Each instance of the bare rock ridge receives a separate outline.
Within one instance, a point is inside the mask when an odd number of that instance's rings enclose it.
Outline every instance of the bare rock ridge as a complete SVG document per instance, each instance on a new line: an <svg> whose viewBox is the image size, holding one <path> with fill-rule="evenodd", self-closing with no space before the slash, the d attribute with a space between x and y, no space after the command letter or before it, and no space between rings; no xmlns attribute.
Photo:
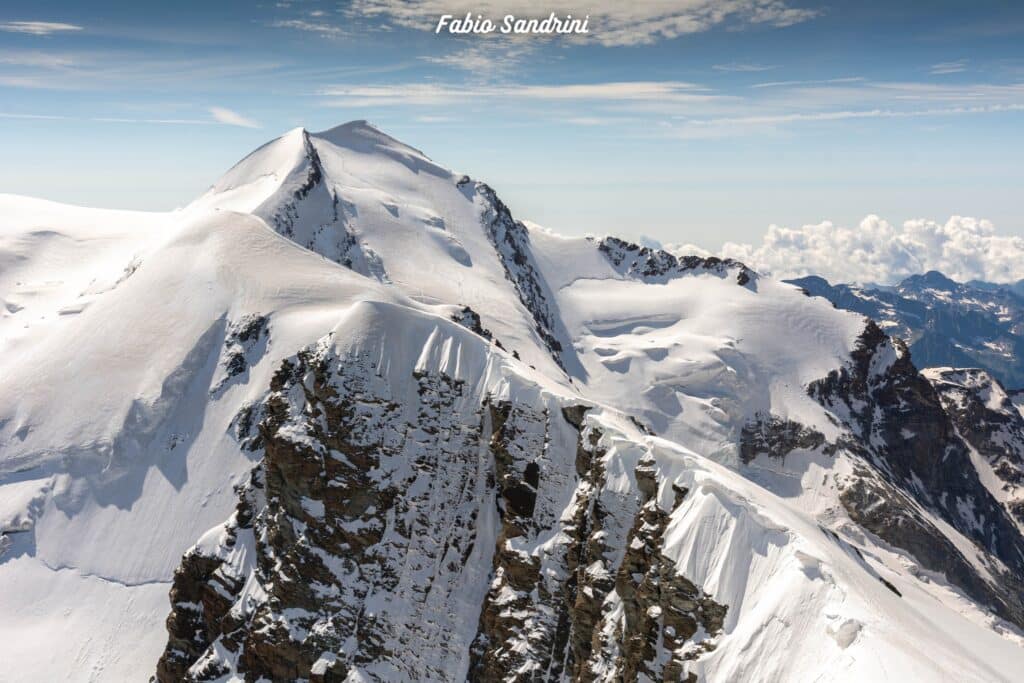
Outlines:
<svg viewBox="0 0 1024 683"><path fill-rule="evenodd" d="M327 174L319 153L308 132L301 130L302 159L291 172L287 183L272 197L256 210L276 231L301 245L357 272L387 282L388 277L378 256L359 240L349 223L349 218L354 209L327 181Z"/></svg>
<svg viewBox="0 0 1024 683"><path fill-rule="evenodd" d="M558 320L546 284L533 263L529 242L529 233L525 226L513 218L508 208L488 185L463 177L456 183L462 190L477 195L483 199L485 208L482 219L487 234L502 263L506 277L514 286L520 300L533 317L536 331L558 365L564 369L564 362L561 356L563 349L557 330Z"/></svg>
<svg viewBox="0 0 1024 683"><path fill-rule="evenodd" d="M713 257L702 257L694 255L678 257L666 251L637 245L613 236L607 236L598 241L598 248L616 268L628 275L642 279L646 282L658 282L687 273L700 272L708 272L724 278L734 273L736 283L741 286L755 286L757 274L738 261Z"/></svg>

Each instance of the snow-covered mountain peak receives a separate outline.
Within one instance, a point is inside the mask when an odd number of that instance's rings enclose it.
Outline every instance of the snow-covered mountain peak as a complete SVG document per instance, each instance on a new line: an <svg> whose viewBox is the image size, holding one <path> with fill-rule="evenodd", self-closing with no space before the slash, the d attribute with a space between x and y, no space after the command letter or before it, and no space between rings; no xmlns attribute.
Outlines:
<svg viewBox="0 0 1024 683"><path fill-rule="evenodd" d="M414 175L424 172L448 180L453 180L453 172L436 164L418 150L397 140L365 121L359 120L343 124L315 134L302 127L295 128L259 147L236 164L214 183L210 190L190 207L229 209L267 213L272 209L277 209L297 192L303 196L321 182L335 196L340 188L373 180L383 169L393 164Z"/></svg>
<svg viewBox="0 0 1024 683"><path fill-rule="evenodd" d="M16 661L19 680L64 680L86 667L103 679L212 680L404 680L699 681L882 680L1010 680L1023 665L1024 589L1024 416L987 374L919 374L906 347L863 318L729 261L672 254L614 238L572 237L526 226L487 184L453 173L363 121L316 133L297 128L250 153L184 211L157 215L91 210L0 196L0 591L0 661Z"/></svg>
<svg viewBox="0 0 1024 683"><path fill-rule="evenodd" d="M437 175L452 176L452 172L438 165L428 158L423 152L396 139L364 120L355 120L312 135L315 144L320 141L326 141L338 149L363 154L380 154L402 162L412 169L426 171ZM318 145L321 154L326 153Z"/></svg>
<svg viewBox="0 0 1024 683"><path fill-rule="evenodd" d="M309 133L302 127L293 129L261 146L238 162L214 183L205 194L187 207L186 210L205 210L211 208L254 212L286 184L301 174L310 161Z"/></svg>

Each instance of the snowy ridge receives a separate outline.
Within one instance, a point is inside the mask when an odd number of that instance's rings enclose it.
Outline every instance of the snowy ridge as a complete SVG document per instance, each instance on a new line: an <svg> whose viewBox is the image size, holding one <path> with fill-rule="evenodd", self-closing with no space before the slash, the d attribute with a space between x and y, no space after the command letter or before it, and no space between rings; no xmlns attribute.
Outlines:
<svg viewBox="0 0 1024 683"><path fill-rule="evenodd" d="M19 680L162 680L662 680L927 680L1010 681L1024 664L1021 529L1016 519L1019 409L991 378L952 371L919 376L906 349L860 317L737 264L671 257L618 240L562 237L520 222L489 187L449 171L363 121L314 134L298 128L249 155L188 208L169 214L109 212L0 196L0 583L0 659L14 663Z"/></svg>

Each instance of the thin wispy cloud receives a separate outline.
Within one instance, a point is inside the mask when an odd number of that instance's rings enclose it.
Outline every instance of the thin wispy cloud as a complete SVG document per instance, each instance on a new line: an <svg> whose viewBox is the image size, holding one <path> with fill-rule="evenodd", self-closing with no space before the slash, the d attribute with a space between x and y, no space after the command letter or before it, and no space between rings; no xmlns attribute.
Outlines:
<svg viewBox="0 0 1024 683"><path fill-rule="evenodd" d="M586 128L605 127L628 126L632 126L637 124L644 125L644 119L640 116L623 115L612 112L604 116L570 116L556 120L557 123L563 123Z"/></svg>
<svg viewBox="0 0 1024 683"><path fill-rule="evenodd" d="M1024 103L1016 104L935 108L907 110L879 109L831 111L713 118L709 119L691 119L670 127L673 136L683 138L706 138L727 137L762 132L766 129L793 124L835 122L862 119L892 119L942 117L1019 112L1024 111Z"/></svg>
<svg viewBox="0 0 1024 683"><path fill-rule="evenodd" d="M534 48L531 44L521 41L495 39L497 40L478 41L454 52L442 55L427 55L419 57L420 61L463 71L481 78L490 80L497 76L505 76L522 63L525 58L534 53Z"/></svg>
<svg viewBox="0 0 1024 683"><path fill-rule="evenodd" d="M574 36L573 40L586 40L609 46L642 45L702 32L721 26L740 28L751 26L768 26L783 27L807 21L819 15L820 11L791 6L786 0L646 0L642 2L624 3L619 0L592 0L589 4L581 5L575 0L550 0L542 6L531 0L478 0L472 7L473 13L498 19L510 13L518 17L546 17L551 11L557 15L590 16L590 33L586 36ZM439 16L458 13L449 0L355 0L349 11L351 17L369 17L392 22L401 27L434 32Z"/></svg>
<svg viewBox="0 0 1024 683"><path fill-rule="evenodd" d="M958 73L966 71L968 62L967 60L959 60L957 61L943 62L932 65L929 70L929 73L933 75L942 75Z"/></svg>
<svg viewBox="0 0 1024 683"><path fill-rule="evenodd" d="M202 119L176 118L139 118L117 117L94 117L86 120L95 122L106 123L148 124L171 125L212 125L214 121Z"/></svg>
<svg viewBox="0 0 1024 683"><path fill-rule="evenodd" d="M0 118L11 119L40 120L65 120L69 117L58 115L22 113L0 112Z"/></svg>
<svg viewBox="0 0 1024 683"><path fill-rule="evenodd" d="M71 91L118 89L129 87L139 90L166 90L173 85L194 88L217 82L221 87L241 84L247 79L256 79L280 70L282 64L257 60L238 61L227 58L205 58L201 57L167 58L123 50L48 51L32 50L0 50L0 66L8 67L0 70L0 84L9 87ZM288 75L297 78L302 74Z"/></svg>
<svg viewBox="0 0 1024 683"><path fill-rule="evenodd" d="M541 100L570 102L575 101L687 103L705 102L722 98L695 84L675 81L629 81L583 84L540 85L508 84L475 87L456 84L407 83L371 85L336 85L321 89L320 94L327 98L325 105L351 107L425 105L443 105L483 99Z"/></svg>
<svg viewBox="0 0 1024 683"><path fill-rule="evenodd" d="M84 117L51 114L31 113L0 112L0 118L45 121L68 121L102 123L129 124L191 125L215 125L217 121L209 119L169 118L147 118L106 116Z"/></svg>
<svg viewBox="0 0 1024 683"><path fill-rule="evenodd" d="M770 65L750 63L733 63L724 64L716 64L711 67L716 71L746 73L754 73L772 70L778 67L774 65Z"/></svg>
<svg viewBox="0 0 1024 683"><path fill-rule="evenodd" d="M826 79L798 80L775 81L758 83L751 86L753 88L771 88L801 86L827 85L864 82L865 78L857 76L858 77L846 77Z"/></svg>
<svg viewBox="0 0 1024 683"><path fill-rule="evenodd" d="M825 97L844 98L877 98L882 101L898 101L908 103L922 102L960 104L964 105L999 104L1024 101L1024 82L1000 84L986 83L977 83L950 85L921 82L865 82L862 87L845 89L821 90L821 95Z"/></svg>
<svg viewBox="0 0 1024 683"><path fill-rule="evenodd" d="M39 36L45 36L57 33L62 33L80 31L84 28L74 24L55 22L33 21L13 21L11 22L0 22L0 31L4 32L28 34Z"/></svg>
<svg viewBox="0 0 1024 683"><path fill-rule="evenodd" d="M249 128L260 128L261 126L257 122L234 111L223 107L210 107L209 112L217 122L227 125Z"/></svg>
<svg viewBox="0 0 1024 683"><path fill-rule="evenodd" d="M708 139L763 134L814 124L839 124L858 120L921 119L1020 113L1024 108L1024 84L976 84L944 85L920 82L873 82L858 76L828 79L780 81L737 94L683 81L628 81L542 85L503 82L473 86L462 83L394 83L335 85L319 90L323 105L350 108L430 108L435 115L448 115L457 109L499 99L505 111L517 110L522 115L581 126L607 126L629 120L646 124L631 127L630 134L688 139ZM557 110L530 106L543 103L560 105Z"/></svg>
<svg viewBox="0 0 1024 683"><path fill-rule="evenodd" d="M323 21L311 21L299 19L292 19L288 20L278 20L270 23L269 27L274 28L291 29L316 34L328 38L338 38L346 35L345 30L340 27L334 25Z"/></svg>
<svg viewBox="0 0 1024 683"><path fill-rule="evenodd" d="M208 108L211 118L168 117L97 116L72 116L57 114L14 112L0 112L0 119L13 119L47 121L67 121L118 124L186 125L193 126L227 125L251 128L259 128L259 124L250 119L228 109L217 107Z"/></svg>
<svg viewBox="0 0 1024 683"><path fill-rule="evenodd" d="M68 55L34 51L8 51L0 53L0 64L7 65L51 69L57 69L71 67L76 63L75 59Z"/></svg>

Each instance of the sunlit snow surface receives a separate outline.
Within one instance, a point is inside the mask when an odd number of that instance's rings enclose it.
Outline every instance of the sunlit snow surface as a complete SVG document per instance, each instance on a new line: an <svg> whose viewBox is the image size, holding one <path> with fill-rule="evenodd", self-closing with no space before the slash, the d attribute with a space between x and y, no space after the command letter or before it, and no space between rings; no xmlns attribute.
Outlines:
<svg viewBox="0 0 1024 683"><path fill-rule="evenodd" d="M740 464L736 446L741 426L758 412L785 416L834 437L836 428L804 387L845 363L864 321L765 277L746 287L710 273L692 273L652 284L620 272L585 238L564 238L533 227L528 239L547 305L560 322L561 359L552 358L481 224L482 200L459 177L363 123L314 135L294 130L243 160L192 206L166 215L89 209L0 195L0 529L6 532L0 563L0 680L147 680L166 642L169 582L183 552L232 514L239 485L255 462L234 439L232 421L243 406L263 398L279 362L333 330L338 348L374 348L392 377L433 370L466 380L479 397L504 392L514 401L597 404L590 418L601 426L610 455L609 485L635 490L633 468L643 453L652 453L663 476L692 490L671 516L666 551L684 574L729 608L725 636L696 666L702 680L1012 681L1024 670L1022 640L936 576L926 577L909 555L877 544L847 518L836 498L836 479L850 472L848 459L798 451L785 458ZM245 350L245 372L227 376L225 339L240 319L269 316L269 341ZM505 351L457 327L450 316L468 305ZM325 177L289 215L280 211L309 178L311 146ZM474 618L460 625L468 642L478 626ZM657 436L643 434L626 416L634 416ZM661 497L672 508L667 482Z"/></svg>

